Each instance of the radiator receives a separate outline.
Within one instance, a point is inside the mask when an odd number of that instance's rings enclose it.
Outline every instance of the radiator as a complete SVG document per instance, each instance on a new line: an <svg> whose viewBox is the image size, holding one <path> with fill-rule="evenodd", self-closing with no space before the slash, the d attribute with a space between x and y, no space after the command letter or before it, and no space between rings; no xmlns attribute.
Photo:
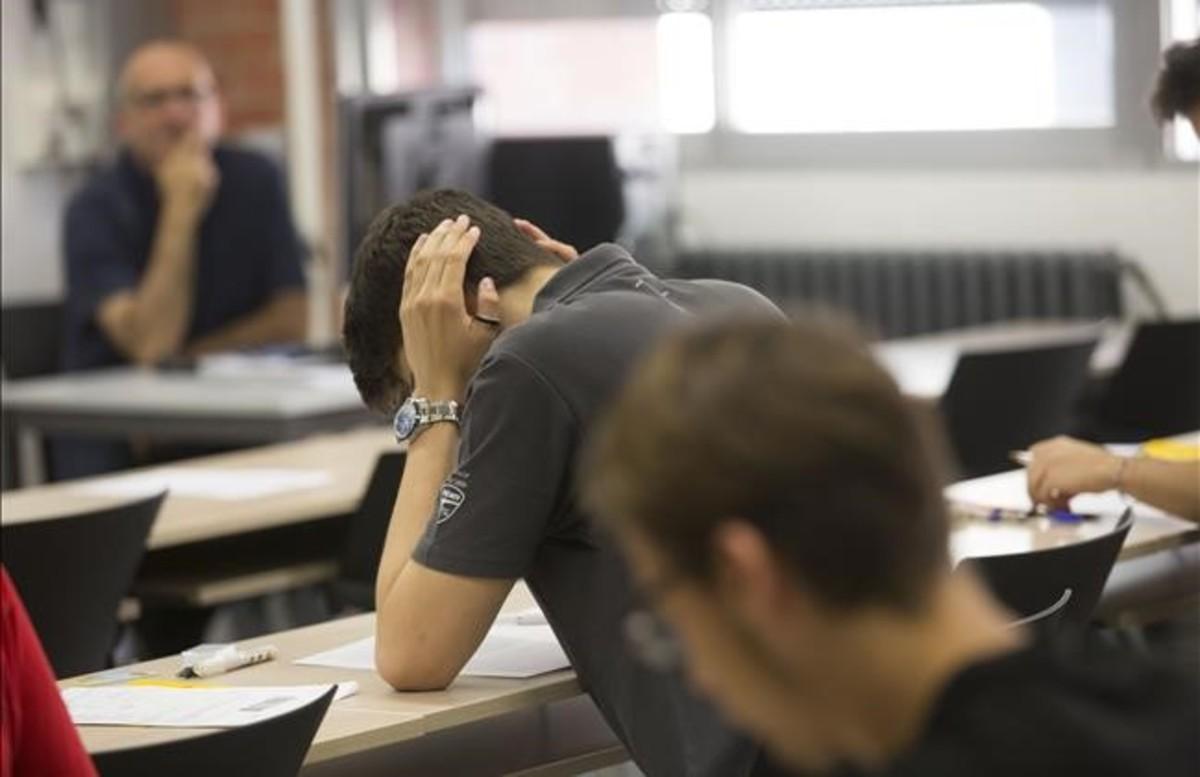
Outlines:
<svg viewBox="0 0 1200 777"><path fill-rule="evenodd" d="M1122 315L1121 278L1122 259L1113 252L944 252L723 251L684 252L676 256L666 276L684 278L716 278L739 282L759 290L788 312L819 304L847 311L881 337L898 337L1019 319L1095 319Z"/></svg>

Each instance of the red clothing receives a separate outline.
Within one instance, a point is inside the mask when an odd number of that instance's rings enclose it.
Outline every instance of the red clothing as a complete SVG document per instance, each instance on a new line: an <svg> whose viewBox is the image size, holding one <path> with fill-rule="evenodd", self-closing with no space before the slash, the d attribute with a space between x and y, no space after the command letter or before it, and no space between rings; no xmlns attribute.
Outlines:
<svg viewBox="0 0 1200 777"><path fill-rule="evenodd" d="M79 738L60 696L53 673L26 611L6 571L0 566L0 777L96 777L96 771Z"/></svg>

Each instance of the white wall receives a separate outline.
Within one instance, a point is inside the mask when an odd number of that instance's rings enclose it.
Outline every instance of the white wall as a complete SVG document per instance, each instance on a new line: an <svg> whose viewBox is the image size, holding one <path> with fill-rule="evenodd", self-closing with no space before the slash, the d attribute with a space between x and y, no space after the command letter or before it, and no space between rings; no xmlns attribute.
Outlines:
<svg viewBox="0 0 1200 777"><path fill-rule="evenodd" d="M20 133L30 131L21 125L21 90L18 84L25 70L23 64L30 56L31 22L28 3L3 3L0 48L0 80L2 84L2 114L6 119L0 123L0 270L0 289L4 300L58 297L62 291L62 277L59 240L61 208L75 183L71 175L46 170L31 172L18 169L13 160L15 146L21 141Z"/></svg>
<svg viewBox="0 0 1200 777"><path fill-rule="evenodd" d="M1200 312L1200 177L1195 166L1166 169L1056 170L912 172L863 172L715 169L684 171L680 183L682 241L693 246L927 247L986 248L1021 247L1112 248L1141 262L1175 314Z"/></svg>

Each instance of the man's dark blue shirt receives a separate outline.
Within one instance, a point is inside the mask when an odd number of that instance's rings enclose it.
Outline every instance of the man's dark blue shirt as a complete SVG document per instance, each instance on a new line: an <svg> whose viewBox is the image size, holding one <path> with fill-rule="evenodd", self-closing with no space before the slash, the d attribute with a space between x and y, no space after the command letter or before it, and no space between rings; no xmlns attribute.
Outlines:
<svg viewBox="0 0 1200 777"><path fill-rule="evenodd" d="M281 291L304 288L300 244L290 212L281 175L273 163L257 153L221 147L214 149L214 161L220 176L217 191L199 227L193 262L195 267L192 318L185 342L193 341L261 308ZM64 234L67 286L65 320L64 369L72 370L117 365L127 362L100 329L96 319L99 304L116 292L136 289L150 261L161 202L155 180L125 150L113 165L98 174L73 198L67 210Z"/></svg>

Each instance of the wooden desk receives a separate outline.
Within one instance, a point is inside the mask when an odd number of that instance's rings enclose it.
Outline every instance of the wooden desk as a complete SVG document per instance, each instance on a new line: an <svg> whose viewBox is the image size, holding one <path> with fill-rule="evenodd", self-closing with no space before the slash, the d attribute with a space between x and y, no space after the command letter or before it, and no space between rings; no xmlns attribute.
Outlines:
<svg viewBox="0 0 1200 777"><path fill-rule="evenodd" d="M5 384L1 400L6 424L15 434L20 453L20 483L26 486L40 481L42 473L33 472L42 436L49 433L120 438L132 436L197 443L266 443L298 439L316 433L342 430L374 420L362 405L347 368L335 366L301 365L274 367L167 372L128 367L66 374L52 377L12 381Z"/></svg>
<svg viewBox="0 0 1200 777"><path fill-rule="evenodd" d="M395 449L396 444L389 429L374 427L202 458L170 464L170 468L203 470L207 468L236 469L273 468L319 470L330 474L327 484L308 489L234 501L169 494L148 539L149 549L160 549L256 531L348 513L356 507L363 494L375 460L381 452ZM120 497L88 493L87 485L110 475L6 492L0 495L0 525L6 526L107 507L126 500Z"/></svg>
<svg viewBox="0 0 1200 777"><path fill-rule="evenodd" d="M972 522L956 526L951 537L952 557L955 562L967 557L1008 554L1073 543L1111 531L1127 505L1115 491L1103 494L1087 494L1076 497L1071 506L1078 512L1099 514L1099 520L1075 524L1064 524L1042 519L1020 524ZM1131 502L1135 519L1117 562L1130 560L1200 540L1200 526L1138 502ZM1027 492L1025 470L1020 469L956 483L946 489L947 498L971 503L1028 510L1031 504Z"/></svg>
<svg viewBox="0 0 1200 777"><path fill-rule="evenodd" d="M876 357L891 374L905 393L911 396L932 399L940 398L948 386L961 353L994 350L1074 342L1097 336L1100 341L1093 355L1091 367L1094 374L1107 374L1120 365L1134 329L1133 324L1061 322L1016 322L879 342L873 348Z"/></svg>
<svg viewBox="0 0 1200 777"><path fill-rule="evenodd" d="M294 665L294 660L368 636L374 632L374 614L366 614L251 640L243 644L273 643L281 650L278 660L196 683L209 686L321 684L352 680L359 684L358 694L332 704L306 757L306 766L385 747L525 711L546 709L547 705L574 700L583 695L573 671L565 670L526 680L461 677L443 692L397 693L373 672ZM599 722L603 730L583 732L584 736L565 736L561 742L545 742L544 756L550 760L572 760L599 753L600 762L588 760L589 769L628 759L592 708L593 714L582 718L587 726ZM80 726L78 730L86 748L92 752L172 740L205 732L198 729ZM180 665L177 656L137 664L135 668L171 678ZM506 610L523 609L533 602L524 584L517 585L505 606ZM587 752L571 752L570 741L587 742ZM438 758L439 763L453 764L457 754L448 752ZM392 773L405 773L405 762L392 763ZM509 763L504 753L495 753L496 763ZM65 687L79 682L77 677L59 683ZM527 768L530 764L513 763L511 769Z"/></svg>

